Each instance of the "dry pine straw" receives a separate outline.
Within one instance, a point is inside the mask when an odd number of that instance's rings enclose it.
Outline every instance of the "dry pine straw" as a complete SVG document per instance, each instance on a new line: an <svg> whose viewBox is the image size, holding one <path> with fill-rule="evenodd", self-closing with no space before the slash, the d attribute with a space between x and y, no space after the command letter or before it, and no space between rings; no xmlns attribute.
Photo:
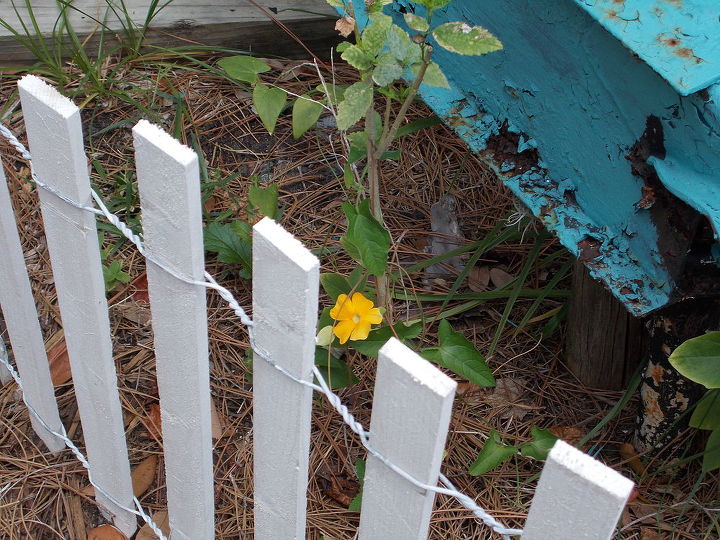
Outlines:
<svg viewBox="0 0 720 540"><path fill-rule="evenodd" d="M243 90L215 76L174 69L159 74L156 67L140 66L124 74L116 89L130 92L130 87L184 92L187 109L182 131L184 142L200 141L214 179L239 172L239 177L215 192L210 204L215 212L230 208L243 218L247 179L251 173L279 184L284 212L281 223L311 248L337 248L344 224L339 204L344 200L342 181L337 177L343 149L332 129L316 129L298 141L291 139L289 117L280 118L275 137L267 136ZM562 364L562 332L538 343L536 327L516 335L506 332L489 363L498 379L510 379L518 392L510 404L486 390L467 391L456 398L443 471L463 490L510 527L522 527L542 464L525 458L515 458L480 478L465 474L491 429L497 429L510 445L529 441L531 425L547 428L570 426L583 434L600 421L621 393L587 389L571 377ZM383 200L386 219L395 240L393 266L422 260L430 229L429 208L449 188L458 200L457 214L466 239L479 239L512 210L512 197L447 128L436 126L401 141L402 159L383 164ZM85 471L67 450L55 456L48 454L32 431L14 383L0 390L0 538L85 538L86 529L103 522L91 499L79 493L88 480ZM252 460L251 385L245 365L247 335L218 296L210 291L208 301L212 396L224 424L223 437L214 444L217 538L252 538ZM333 485L351 499L355 492L354 461L365 456L356 438L322 398L314 402L308 502L308 538L354 538L359 516L328 495ZM126 306L134 304L131 287L118 288L111 310L114 350L132 465L154 454L161 455L161 443L149 434L140 421L157 400L150 325L128 320ZM693 465L671 478L664 474L639 479L641 498L624 518L625 528L617 538L698 538L712 530L710 505L717 505L717 475L707 479L696 496L699 505L682 503L698 471ZM28 168L6 144L1 147L44 332L48 339L61 326L35 192L27 183ZM98 135L98 131L120 121L137 117L137 111L117 100L96 96L82 112L91 157L100 160L110 176L132 168L131 122ZM451 498L438 496L431 526L430 538L498 538ZM375 362L353 354L347 360L361 382L339 392L361 423L369 426ZM451 322L486 351L504 307L503 299L484 304ZM591 442L603 447L601 458L625 474L633 476L615 452L616 444L630 440L635 406L634 402ZM500 265L516 275L532 245L527 241L504 244L485 256L482 264ZM318 84L314 71L293 62L267 75L299 93ZM82 435L71 383L56 389L61 415L71 437L82 444ZM245 307L251 305L250 284L237 278L234 269L208 256L208 269L236 293ZM164 473L160 465L153 485L141 498L151 512L165 508ZM143 260L126 243L116 255L133 278L143 272ZM158 97L152 105L163 127L170 129L176 113L173 103ZM340 252L322 256L323 270L348 273L353 264ZM526 286L540 288L551 278L534 268ZM0 86L0 104L13 98L14 81L5 79ZM403 286L413 291L423 288L422 274L406 277ZM17 109L8 123L24 139L21 113ZM530 301L519 300L510 320L520 320ZM430 114L420 103L411 109L411 119ZM417 307L397 301L394 308L399 315ZM558 301L547 300L538 314L559 306ZM133 96L150 105L151 93ZM439 293L452 282L432 284ZM559 248L548 240L544 254ZM107 198L113 186L101 185ZM348 75L338 66L339 79Z"/></svg>

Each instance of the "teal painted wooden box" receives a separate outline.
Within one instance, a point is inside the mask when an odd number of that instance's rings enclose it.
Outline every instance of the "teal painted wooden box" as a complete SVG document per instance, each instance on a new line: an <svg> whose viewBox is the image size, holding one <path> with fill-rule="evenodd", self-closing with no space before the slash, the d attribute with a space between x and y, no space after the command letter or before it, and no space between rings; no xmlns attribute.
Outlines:
<svg viewBox="0 0 720 540"><path fill-rule="evenodd" d="M689 293L680 282L689 241L695 232L695 213L679 200L708 217L717 237L720 227L720 0L454 0L448 7L435 11L433 23L460 20L487 28L503 42L504 50L479 57L458 56L436 46L432 54L450 80L451 90L421 87L422 98L479 154L497 171L501 179L588 268L636 315L645 314ZM424 8L397 0L384 8L405 29L402 11ZM355 0L358 9L364 2Z"/></svg>

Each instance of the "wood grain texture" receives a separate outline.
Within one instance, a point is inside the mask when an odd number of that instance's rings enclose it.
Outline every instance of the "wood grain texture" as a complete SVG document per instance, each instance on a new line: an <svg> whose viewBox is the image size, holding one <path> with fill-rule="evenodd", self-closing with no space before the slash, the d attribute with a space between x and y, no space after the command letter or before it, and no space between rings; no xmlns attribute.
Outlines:
<svg viewBox="0 0 720 540"><path fill-rule="evenodd" d="M155 264L148 263L147 270L160 404L170 526L173 539L208 539L214 537L214 504L206 294L204 287L183 282ZM200 185L197 155L156 126L142 119L133 129L137 174L142 213L143 234L147 253L182 276L203 282L204 256Z"/></svg>
<svg viewBox="0 0 720 540"><path fill-rule="evenodd" d="M609 540L614 534L620 515L633 488L633 482L606 466L559 439L551 450L539 480L521 540Z"/></svg>
<svg viewBox="0 0 720 540"><path fill-rule="evenodd" d="M602 284L591 277L583 264L576 262L573 277L573 289L570 302L566 348L566 361L569 368L583 384L592 387L616 390L623 388L642 361L644 340L642 320L629 314L623 304L613 296Z"/></svg>
<svg viewBox="0 0 720 540"><path fill-rule="evenodd" d="M309 449L310 439L312 389L292 380L255 354L253 360L254 510L254 536L256 540L300 539L305 537ZM253 316L256 345L268 353L273 361L301 380L312 381L319 288L319 261L297 240L272 220L265 218L253 228Z"/></svg>
<svg viewBox="0 0 720 540"><path fill-rule="evenodd" d="M381 455L425 484L436 485L442 460L456 386L454 381L395 338L391 339L380 349L374 394L370 431L370 443ZM369 455L367 459L359 537L363 540L386 538L396 540L419 540L427 538L435 493L419 489L390 469L376 457Z"/></svg>
<svg viewBox="0 0 720 540"><path fill-rule="evenodd" d="M25 261L15 221L8 188L1 162L0 165L0 255L0 303L4 320L7 326L17 369L22 380L25 399L53 431L61 433L62 427L50 374L49 366L35 304L26 268ZM52 452L65 448L64 441L53 435L43 427L33 414L29 414L34 430Z"/></svg>
<svg viewBox="0 0 720 540"><path fill-rule="evenodd" d="M47 191L40 188L39 197L75 390L91 474L95 482L125 507L133 508L133 498L122 411L119 400L108 313L95 218L93 214L73 206ZM24 118L35 171L42 182L80 204L91 206L90 185L79 111L73 103L37 77L27 75L18 82ZM99 491L96 497L99 504L113 514L115 525L129 537L137 528L135 515L118 507Z"/></svg>

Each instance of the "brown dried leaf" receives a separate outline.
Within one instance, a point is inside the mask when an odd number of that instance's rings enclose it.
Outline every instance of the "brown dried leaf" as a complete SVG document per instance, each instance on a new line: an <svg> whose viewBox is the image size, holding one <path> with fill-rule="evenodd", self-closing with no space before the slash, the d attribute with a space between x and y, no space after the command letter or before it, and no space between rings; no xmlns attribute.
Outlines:
<svg viewBox="0 0 720 540"><path fill-rule="evenodd" d="M503 270L499 268L493 268L489 270L490 276L490 280L494 286L494 287L498 288L503 286L514 279L514 276Z"/></svg>
<svg viewBox="0 0 720 540"><path fill-rule="evenodd" d="M498 416L499 418L504 419L512 417L518 420L522 420L530 411L533 408L523 403L521 399L526 392L523 386L524 380L510 377L498 379L495 387L491 393L485 397L484 401L494 408L502 409Z"/></svg>
<svg viewBox="0 0 720 540"><path fill-rule="evenodd" d="M164 536L169 537L170 534L169 519L167 510L161 510L152 514L152 519L159 528L163 532ZM158 540L158 536L154 533L148 524L146 523L138 532L134 540Z"/></svg>
<svg viewBox="0 0 720 540"><path fill-rule="evenodd" d="M640 532L640 540L660 540L664 537L660 533L653 529L645 527L641 527Z"/></svg>
<svg viewBox="0 0 720 540"><path fill-rule="evenodd" d="M222 438L224 429L224 422L216 407L215 402L211 399L211 426L212 440L216 441Z"/></svg>
<svg viewBox="0 0 720 540"><path fill-rule="evenodd" d="M127 537L121 532L110 524L105 524L87 531L87 540L127 540Z"/></svg>
<svg viewBox="0 0 720 540"><path fill-rule="evenodd" d="M548 428L550 432L557 437L565 441L569 444L575 446L582 440L586 433L582 428L571 426L556 426Z"/></svg>
<svg viewBox="0 0 720 540"><path fill-rule="evenodd" d="M45 343L53 386L57 387L70 381L72 376L67 348L65 343L63 330L59 330Z"/></svg>
<svg viewBox="0 0 720 540"><path fill-rule="evenodd" d="M471 290L475 292L480 292L486 290L490 279L490 268L486 265L473 267L468 276L468 285Z"/></svg>
<svg viewBox="0 0 720 540"><path fill-rule="evenodd" d="M475 393L479 391L484 390L481 387L474 383L467 381L458 383L456 390L456 395L467 395Z"/></svg>
<svg viewBox="0 0 720 540"><path fill-rule="evenodd" d="M639 455L633 445L629 443L621 443L618 448L619 454L623 460L627 462L630 467L637 475L642 476L646 472L645 466L639 456Z"/></svg>
<svg viewBox="0 0 720 540"><path fill-rule="evenodd" d="M343 37L348 37L354 31L355 23L355 19L351 17L343 17L336 22L335 29Z"/></svg>
<svg viewBox="0 0 720 540"><path fill-rule="evenodd" d="M117 304L113 307L123 318L136 323L144 327L149 325L151 321L151 312L149 308L138 304L134 302L125 302Z"/></svg>
<svg viewBox="0 0 720 540"><path fill-rule="evenodd" d="M347 507L352 501L359 491L359 486L356 481L345 479L339 479L333 476L330 480L331 486L325 490L325 494L337 502L344 507Z"/></svg>
<svg viewBox="0 0 720 540"><path fill-rule="evenodd" d="M146 417L140 419L141 421L151 437L152 437L159 441L162 439L162 426L160 406L156 403L153 403L150 407Z"/></svg>
<svg viewBox="0 0 720 540"><path fill-rule="evenodd" d="M132 486L135 497L139 497L149 489L153 482L156 474L158 459L157 455L151 455L134 468L131 473Z"/></svg>

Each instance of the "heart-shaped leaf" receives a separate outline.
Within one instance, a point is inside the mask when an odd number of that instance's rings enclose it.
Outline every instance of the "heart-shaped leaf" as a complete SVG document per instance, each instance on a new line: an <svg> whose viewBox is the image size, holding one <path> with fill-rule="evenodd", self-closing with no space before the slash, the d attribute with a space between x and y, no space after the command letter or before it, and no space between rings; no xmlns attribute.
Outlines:
<svg viewBox="0 0 720 540"><path fill-rule="evenodd" d="M538 460L546 460L549 452L559 438L552 434L549 430L541 429L536 426L531 426L532 441L531 441L520 446L520 454L527 457L531 457Z"/></svg>
<svg viewBox="0 0 720 540"><path fill-rule="evenodd" d="M306 94L305 94L295 100L292 111L292 116L293 138L298 139L309 129L316 124L323 110L323 105L317 101L313 100Z"/></svg>
<svg viewBox="0 0 720 540"><path fill-rule="evenodd" d="M483 447L476 459L470 466L468 473L473 476L485 474L507 460L513 455L517 453L517 449L512 446L502 445L500 436L495 429L490 434Z"/></svg>
<svg viewBox="0 0 720 540"><path fill-rule="evenodd" d="M285 105L287 97L287 93L283 89L270 87L261 83L255 85L253 92L253 102L259 116L263 124L271 135L274 131L277 120Z"/></svg>
<svg viewBox="0 0 720 540"><path fill-rule="evenodd" d="M229 77L242 81L250 83L255 83L258 79L257 74L269 71L271 68L268 64L254 57L245 55L222 58L217 64L223 68Z"/></svg>

